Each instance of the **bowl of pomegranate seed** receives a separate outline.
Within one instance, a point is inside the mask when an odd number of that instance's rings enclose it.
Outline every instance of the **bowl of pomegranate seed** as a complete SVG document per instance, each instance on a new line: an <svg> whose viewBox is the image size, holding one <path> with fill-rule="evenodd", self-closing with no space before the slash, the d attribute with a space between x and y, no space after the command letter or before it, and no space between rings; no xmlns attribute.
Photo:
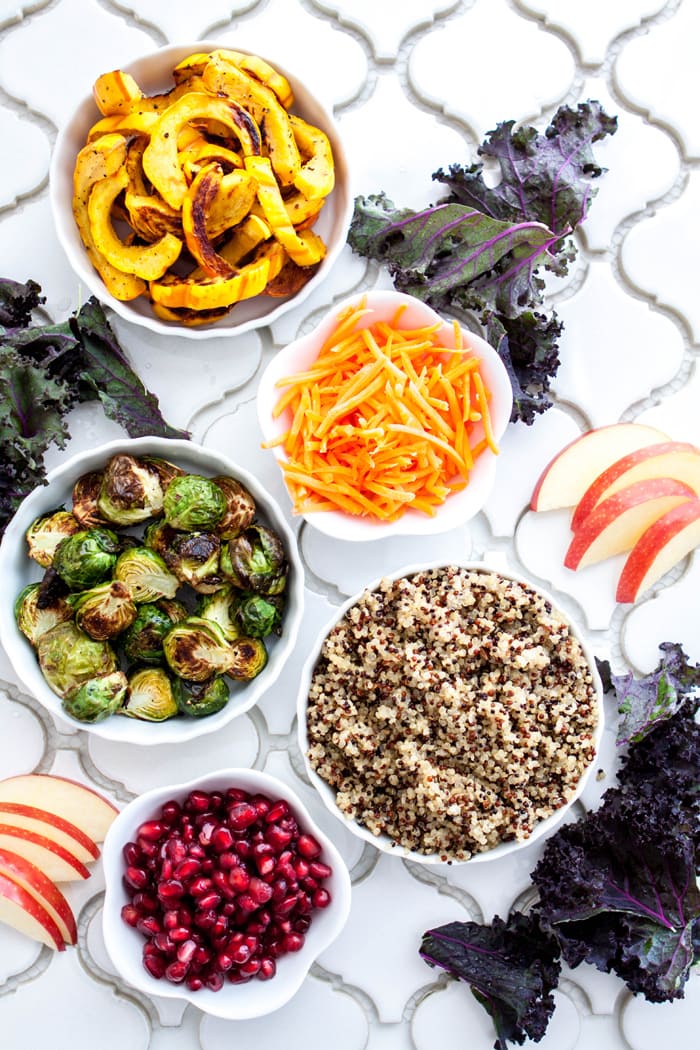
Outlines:
<svg viewBox="0 0 700 1050"><path fill-rule="evenodd" d="M104 943L117 971L126 982L149 995L185 999L205 1013L238 1021L267 1014L284 1005L298 990L314 961L342 931L350 909L350 877L339 852L315 823L296 793L283 781L254 769L224 769L187 783L157 788L136 798L125 807L110 828L103 850L106 891L103 914Z"/></svg>

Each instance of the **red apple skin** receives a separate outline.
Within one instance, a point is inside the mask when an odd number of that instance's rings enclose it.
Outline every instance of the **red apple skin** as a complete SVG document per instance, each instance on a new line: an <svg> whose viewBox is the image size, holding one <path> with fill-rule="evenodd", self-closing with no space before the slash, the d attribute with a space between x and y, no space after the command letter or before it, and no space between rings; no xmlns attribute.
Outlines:
<svg viewBox="0 0 700 1050"><path fill-rule="evenodd" d="M5 824L0 824L0 848L6 848L25 856L25 844L30 847L32 854L39 850L46 856L46 860L49 864L52 858L56 858L61 865L62 875L53 875L54 881L65 881L69 879L85 879L89 877L90 873L86 866L76 857L63 847L46 837L29 830ZM32 856L28 854L27 859L34 861Z"/></svg>
<svg viewBox="0 0 700 1050"><path fill-rule="evenodd" d="M74 841L76 854L84 863L98 858L100 854L97 844L84 833L80 828L59 816L48 811L20 803L0 802L0 822L6 824L19 824L19 826L30 826L37 832L51 838L50 829L55 828ZM12 818L26 818L27 823L23 825Z"/></svg>
<svg viewBox="0 0 700 1050"><path fill-rule="evenodd" d="M700 476L700 449L688 443L668 441L645 446L619 458L594 479L582 496L574 512L571 523L571 529L575 532L600 501L612 494L611 487L615 486L615 490L642 479L635 474L652 468L654 477L670 477L690 485L697 495ZM624 476L632 472L628 481ZM621 485L614 484L619 480Z"/></svg>
<svg viewBox="0 0 700 1050"><path fill-rule="evenodd" d="M637 448L671 439L662 432L644 425L632 423L616 423L589 431L579 436L562 449L543 470L534 488L529 508L534 511L543 511L576 505L586 489L602 471L617 459Z"/></svg>
<svg viewBox="0 0 700 1050"><path fill-rule="evenodd" d="M636 482L601 501L585 519L574 534L564 559L565 568L574 570L631 549L648 525L679 503L695 500L695 491L687 485L669 478L654 478Z"/></svg>
<svg viewBox="0 0 700 1050"><path fill-rule="evenodd" d="M700 498L679 505L652 524L642 535L630 552L619 579L616 594L616 602L624 604L633 602L684 557L700 544Z"/></svg>
<svg viewBox="0 0 700 1050"><path fill-rule="evenodd" d="M56 814L73 823L95 842L102 842L109 827L118 814L118 809L105 797L90 787L72 779L52 774L29 773L0 780L0 801L15 802L34 806Z"/></svg>
<svg viewBox="0 0 700 1050"><path fill-rule="evenodd" d="M15 881L4 874L0 874L0 920L59 951L65 950L65 944L57 924L40 902Z"/></svg>
<svg viewBox="0 0 700 1050"><path fill-rule="evenodd" d="M0 873L16 882L39 901L55 920L65 944L74 945L77 941L77 929L74 915L67 900L53 881L46 876L44 872L20 855L0 849Z"/></svg>

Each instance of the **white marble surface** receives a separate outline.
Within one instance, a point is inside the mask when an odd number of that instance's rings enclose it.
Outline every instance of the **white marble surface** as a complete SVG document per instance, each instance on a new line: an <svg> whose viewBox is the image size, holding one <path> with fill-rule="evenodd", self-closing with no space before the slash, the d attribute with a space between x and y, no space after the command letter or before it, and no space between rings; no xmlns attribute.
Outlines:
<svg viewBox="0 0 700 1050"><path fill-rule="evenodd" d="M436 196L429 173L453 161L473 162L475 144L502 118L546 123L558 105L597 96L619 119L619 133L599 146L599 159L609 169L580 240L578 264L567 284L550 289L565 324L555 407L529 429L511 428L503 442L501 482L477 521L442 538L440 550L456 557L490 555L554 589L561 603L583 625L598 655L612 657L616 668L652 669L659 642L676 639L699 661L700 641L694 618L700 575L698 552L637 607L618 607L614 603L615 561L576 575L560 568L565 532L561 516L526 512L531 488L548 457L583 429L625 418L654 424L678 439L700 443L698 405L700 185L697 42L700 37L700 4L693 0L447 0L214 0L196 5L184 0L0 0L0 275L41 283L48 315L58 321L77 306L83 296L54 237L48 204L48 161L57 129L94 77L164 43L208 38L260 52L303 74L333 107L350 152L354 192L386 191L402 204L416 206ZM359 555L303 527L297 534L306 569L307 609L297 657L253 712L192 748L136 750L94 739L55 723L20 687L0 650L0 776L35 770L62 772L93 783L120 803L156 784L227 764L253 764L285 779L302 794L351 867L355 894L349 923L339 940L323 954L292 1003L267 1018L241 1023L220 1021L166 1001L148 1001L119 982L100 940L101 872L69 893L80 919L78 947L57 956L0 927L0 1042L5 1050L117 1050L267 1048L359 1050L489 1050L495 1038L489 1019L464 987L441 980L416 955L420 935L429 925L468 916L487 921L526 893L538 848L478 868L427 872L363 846L330 818L301 777L294 722L296 680L309 640L340 601L381 572L434 556L434 543L412 539L367 545ZM268 329L206 344L156 336L116 321L120 342L172 423L189 428L199 442L234 455L285 500L272 455L261 450L254 406L257 373L266 359L346 293L387 281L346 248L334 272L312 298ZM564 975L552 1024L540 1045L547 1050L643 1050L694 1043L700 1018L700 978L691 978L684 1001L659 1008L632 997L618 980L581 966ZM120 432L92 407L75 412L71 446L49 462ZM605 784L595 783L583 797L594 806ZM608 739L602 760L609 774L615 759Z"/></svg>

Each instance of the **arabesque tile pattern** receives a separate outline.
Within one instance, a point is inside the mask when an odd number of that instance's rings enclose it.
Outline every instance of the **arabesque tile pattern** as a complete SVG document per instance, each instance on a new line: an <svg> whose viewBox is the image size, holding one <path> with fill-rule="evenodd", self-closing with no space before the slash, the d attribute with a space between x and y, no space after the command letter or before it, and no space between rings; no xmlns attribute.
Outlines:
<svg viewBox="0 0 700 1050"><path fill-rule="evenodd" d="M80 945L59 957L0 927L0 1040L5 1050L59 1050L257 1047L352 1050L490 1050L495 1036L488 1018L467 990L424 966L416 951L422 929L458 916L487 920L530 897L529 873L542 847L490 864L432 872L364 847L329 816L302 777L293 719L297 677L311 638L341 600L380 573L435 556L490 557L547 585L586 628L597 654L612 656L616 668L652 669L662 640L679 640L693 660L700 660L700 642L693 613L700 582L700 555L691 556L663 587L633 608L616 607L613 598L616 560L576 575L563 570L564 517L527 512L531 487L551 454L587 427L629 418L653 423L679 439L700 443L697 360L700 323L696 247L700 242L699 7L696 0L404 0L213 0L206 2L140 0L0 0L0 129L4 160L0 177L0 274L42 284L48 317L62 320L82 296L54 236L48 203L48 163L57 129L95 76L166 43L205 39L258 51L304 76L334 110L349 149L354 193L386 192L399 203L414 206L438 198L430 173L452 162L473 162L477 143L500 120L511 118L545 124L559 105L596 97L619 118L619 133L599 146L599 159L609 170L579 241L579 260L568 279L549 288L565 325L555 407L530 429L511 428L503 441L501 482L476 522L429 544L413 539L371 544L359 553L303 527L297 533L306 569L307 610L296 657L255 711L188 749L151 748L144 754L58 725L22 690L0 651L0 777L36 769L77 775L122 802L160 782L186 778L225 764L256 765L293 782L353 870L354 898L350 921L340 939L322 955L293 1002L269 1017L243 1023L219 1021L170 1001L147 1001L117 980L101 941L102 873L68 892L79 915ZM254 403L258 371L274 350L315 323L329 304L355 290L389 283L386 276L345 249L335 271L313 297L266 330L205 344L160 337L115 321L119 338L170 421L245 464L283 501L282 483L270 454L261 450ZM661 1008L633 998L618 980L582 967L565 974L543 1050L650 1050L694 1041L700 1016L700 979L691 980L685 1001ZM76 412L70 448L50 461L121 433L93 408ZM602 757L605 779L592 785L579 805L594 805L614 772L612 733L607 734Z"/></svg>

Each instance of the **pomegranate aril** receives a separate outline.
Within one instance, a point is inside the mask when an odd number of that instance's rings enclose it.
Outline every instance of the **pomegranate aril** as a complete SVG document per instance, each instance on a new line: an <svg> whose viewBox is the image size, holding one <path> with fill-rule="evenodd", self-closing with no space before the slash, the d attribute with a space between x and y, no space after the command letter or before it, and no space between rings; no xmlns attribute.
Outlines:
<svg viewBox="0 0 700 1050"><path fill-rule="evenodd" d="M205 980L205 983L208 988L213 991L219 991L223 986L224 982L224 978L222 974L218 972L213 972L208 974Z"/></svg>
<svg viewBox="0 0 700 1050"><path fill-rule="evenodd" d="M172 908L174 909L169 909L163 912L163 927L169 931L180 925L180 922L178 914L178 909Z"/></svg>
<svg viewBox="0 0 700 1050"><path fill-rule="evenodd" d="M122 854L125 862L127 866L138 866L143 859L143 854L140 848L136 842L129 842L123 847Z"/></svg>
<svg viewBox="0 0 700 1050"><path fill-rule="evenodd" d="M144 889L151 882L147 871L142 868L131 865L125 869L124 880L131 888L139 890Z"/></svg>
<svg viewBox="0 0 700 1050"><path fill-rule="evenodd" d="M311 916L307 914L308 915L302 915L294 919L292 923L292 929L300 933L306 933L310 927L311 921Z"/></svg>
<svg viewBox="0 0 700 1050"><path fill-rule="evenodd" d="M193 857L186 857L173 871L174 877L185 881L197 875L201 870L201 861Z"/></svg>
<svg viewBox="0 0 700 1050"><path fill-rule="evenodd" d="M318 880L321 880L330 877L332 874L332 868L328 865L318 860L314 860L309 865L309 875Z"/></svg>
<svg viewBox="0 0 700 1050"><path fill-rule="evenodd" d="M205 946L197 946L197 947L193 956L193 963L200 966L204 966L212 959L213 955L212 951Z"/></svg>
<svg viewBox="0 0 700 1050"><path fill-rule="evenodd" d="M217 915L215 911L211 909L196 911L193 918L193 923L198 929L207 930L213 927L217 919Z"/></svg>
<svg viewBox="0 0 700 1050"><path fill-rule="evenodd" d="M287 895L288 889L288 882L283 878L276 878L271 884L271 900L274 902L279 902Z"/></svg>
<svg viewBox="0 0 700 1050"><path fill-rule="evenodd" d="M193 897L198 898L203 897L212 890L213 886L212 880L205 876L197 876L188 885L188 891Z"/></svg>
<svg viewBox="0 0 700 1050"><path fill-rule="evenodd" d="M125 904L121 910L121 918L129 925L135 928L141 917L141 911L132 904Z"/></svg>
<svg viewBox="0 0 700 1050"><path fill-rule="evenodd" d="M137 831L137 838L141 838L154 843L158 842L164 834L166 830L166 826L161 822L157 820L145 821L140 825Z"/></svg>
<svg viewBox="0 0 700 1050"><path fill-rule="evenodd" d="M284 800L280 799L280 800L275 801L266 814L265 817L266 822L270 823L274 823L283 818L289 811L288 803Z"/></svg>
<svg viewBox="0 0 700 1050"><path fill-rule="evenodd" d="M228 974L228 979L231 984L240 984L247 983L252 978L248 975L244 974L240 968L233 968Z"/></svg>
<svg viewBox="0 0 700 1050"><path fill-rule="evenodd" d="M219 866L221 870L228 871L239 865L239 859L236 853L230 850L219 853L218 860Z"/></svg>
<svg viewBox="0 0 700 1050"><path fill-rule="evenodd" d="M317 840L312 836L308 834L300 834L297 840L296 847L301 856L310 859L315 859L321 854L321 847Z"/></svg>
<svg viewBox="0 0 700 1050"><path fill-rule="evenodd" d="M246 801L251 797L248 791L241 788L231 787L226 790L225 799L228 802L237 802Z"/></svg>
<svg viewBox="0 0 700 1050"><path fill-rule="evenodd" d="M203 862L208 858L205 849L198 843L191 843L187 849L187 857L199 860Z"/></svg>
<svg viewBox="0 0 700 1050"><path fill-rule="evenodd" d="M198 840L201 846L207 848L212 842L212 837L218 826L216 822L210 819L209 819L202 822L199 829Z"/></svg>
<svg viewBox="0 0 700 1050"><path fill-rule="evenodd" d="M186 977L188 970L188 964L177 960L175 960L166 967L165 975L168 980L174 983L181 983Z"/></svg>
<svg viewBox="0 0 700 1050"><path fill-rule="evenodd" d="M135 927L142 933L149 936L157 934L163 930L160 922L156 916L148 915L140 918Z"/></svg>
<svg viewBox="0 0 700 1050"><path fill-rule="evenodd" d="M234 961L232 957L224 951L221 951L216 957L216 965L220 971L226 973L233 967Z"/></svg>
<svg viewBox="0 0 700 1050"><path fill-rule="evenodd" d="M245 830L253 824L258 818L258 814L255 806L248 802L240 802L229 806L228 813L228 824L229 828L235 831L241 831Z"/></svg>
<svg viewBox="0 0 700 1050"><path fill-rule="evenodd" d="M172 953L175 947L167 932L160 932L153 937L153 944L159 951L167 955Z"/></svg>
<svg viewBox="0 0 700 1050"><path fill-rule="evenodd" d="M185 964L189 964L191 961L197 948L195 941L191 939L189 939L182 942L177 949L176 957L178 961Z"/></svg>
<svg viewBox="0 0 700 1050"><path fill-rule="evenodd" d="M307 877L309 873L309 864L307 860L300 856L295 858L292 865L297 878L302 879Z"/></svg>
<svg viewBox="0 0 700 1050"><path fill-rule="evenodd" d="M273 910L275 917L281 917L289 915L297 905L298 897L297 893L288 894L288 895L274 905L274 909Z"/></svg>
<svg viewBox="0 0 700 1050"><path fill-rule="evenodd" d="M320 887L312 894L312 903L315 908L325 908L331 903L331 894L324 887Z"/></svg>
<svg viewBox="0 0 700 1050"><path fill-rule="evenodd" d="M187 941L191 936L191 931L189 927L183 926L178 926L168 931L169 936L172 942L177 943L181 943Z"/></svg>
<svg viewBox="0 0 700 1050"><path fill-rule="evenodd" d="M226 934L228 929L228 922L226 918L222 916L218 916L212 927L211 934L212 938L220 937Z"/></svg>
<svg viewBox="0 0 700 1050"><path fill-rule="evenodd" d="M167 963L165 958L159 954L144 954L143 959L143 964L148 973L156 979L160 979L164 977L166 970Z"/></svg>
<svg viewBox="0 0 700 1050"><path fill-rule="evenodd" d="M157 842L153 842L147 839L138 837L137 844L144 857L148 859L156 857L159 852L159 846Z"/></svg>
<svg viewBox="0 0 700 1050"><path fill-rule="evenodd" d="M133 895L132 901L133 905L139 909L143 913L156 914L159 910L159 904L157 898L150 893L138 892Z"/></svg>
<svg viewBox="0 0 700 1050"><path fill-rule="evenodd" d="M292 838L292 832L286 830L282 828L277 824L272 824L265 830L265 840L274 850L281 850L288 845Z"/></svg>
<svg viewBox="0 0 700 1050"><path fill-rule="evenodd" d="M291 931L285 935L282 941L282 946L285 952L296 952L302 949L306 939L302 933Z"/></svg>
<svg viewBox="0 0 700 1050"><path fill-rule="evenodd" d="M169 800L161 807L161 820L169 826L174 825L180 817L182 811L179 803L175 800Z"/></svg>
<svg viewBox="0 0 700 1050"><path fill-rule="evenodd" d="M257 813L260 818L264 818L271 808L271 803L270 799L263 795L258 794L253 796L251 799L251 803L255 808Z"/></svg>
<svg viewBox="0 0 700 1050"><path fill-rule="evenodd" d="M250 893L244 893L239 895L236 902L239 910L245 913L253 913L258 907L258 902L254 899Z"/></svg>
<svg viewBox="0 0 700 1050"><path fill-rule="evenodd" d="M215 870L212 874L212 881L215 886L222 896L229 900L233 900L235 896L236 892L232 887L226 872L219 870Z"/></svg>
<svg viewBox="0 0 700 1050"><path fill-rule="evenodd" d="M208 793L194 789L188 796L184 807L187 812L195 814L200 814L206 812L210 807L210 797Z"/></svg>
<svg viewBox="0 0 700 1050"><path fill-rule="evenodd" d="M240 965L239 970L241 976L248 978L255 976L261 970L261 959L254 957L250 957Z"/></svg>
<svg viewBox="0 0 700 1050"><path fill-rule="evenodd" d="M238 865L230 870L228 874L228 880L230 885L235 892L240 893L247 891L250 882L250 876L247 870L242 865Z"/></svg>
<svg viewBox="0 0 700 1050"><path fill-rule="evenodd" d="M157 893L158 897L166 906L178 902L184 894L185 890L183 883L179 880L175 879L167 879L160 882L157 887Z"/></svg>
<svg viewBox="0 0 700 1050"><path fill-rule="evenodd" d="M301 886L305 892L310 894L317 889L318 889L319 885L318 881L310 876L308 876L301 880Z"/></svg>
<svg viewBox="0 0 700 1050"><path fill-rule="evenodd" d="M272 889L269 884L258 878L251 877L248 893L257 904L264 904L268 902L272 895Z"/></svg>
<svg viewBox="0 0 700 1050"><path fill-rule="evenodd" d="M251 842L245 839L240 839L235 842L233 847L239 858L239 860L246 860L252 855L252 846Z"/></svg>
<svg viewBox="0 0 700 1050"><path fill-rule="evenodd" d="M230 830L226 826L219 825L211 835L211 845L217 853L222 853L230 849L233 843L233 837Z"/></svg>
<svg viewBox="0 0 700 1050"><path fill-rule="evenodd" d="M165 845L165 851L168 858L172 860L174 864L182 863L187 856L188 851L185 842L180 838L170 838Z"/></svg>
<svg viewBox="0 0 700 1050"><path fill-rule="evenodd" d="M195 992L201 990L204 986L204 981L197 975L189 974L185 981L187 988L191 991Z"/></svg>
<svg viewBox="0 0 700 1050"><path fill-rule="evenodd" d="M214 890L212 890L198 898L198 905L200 909L206 909L204 910L214 909L221 903L221 895Z"/></svg>

